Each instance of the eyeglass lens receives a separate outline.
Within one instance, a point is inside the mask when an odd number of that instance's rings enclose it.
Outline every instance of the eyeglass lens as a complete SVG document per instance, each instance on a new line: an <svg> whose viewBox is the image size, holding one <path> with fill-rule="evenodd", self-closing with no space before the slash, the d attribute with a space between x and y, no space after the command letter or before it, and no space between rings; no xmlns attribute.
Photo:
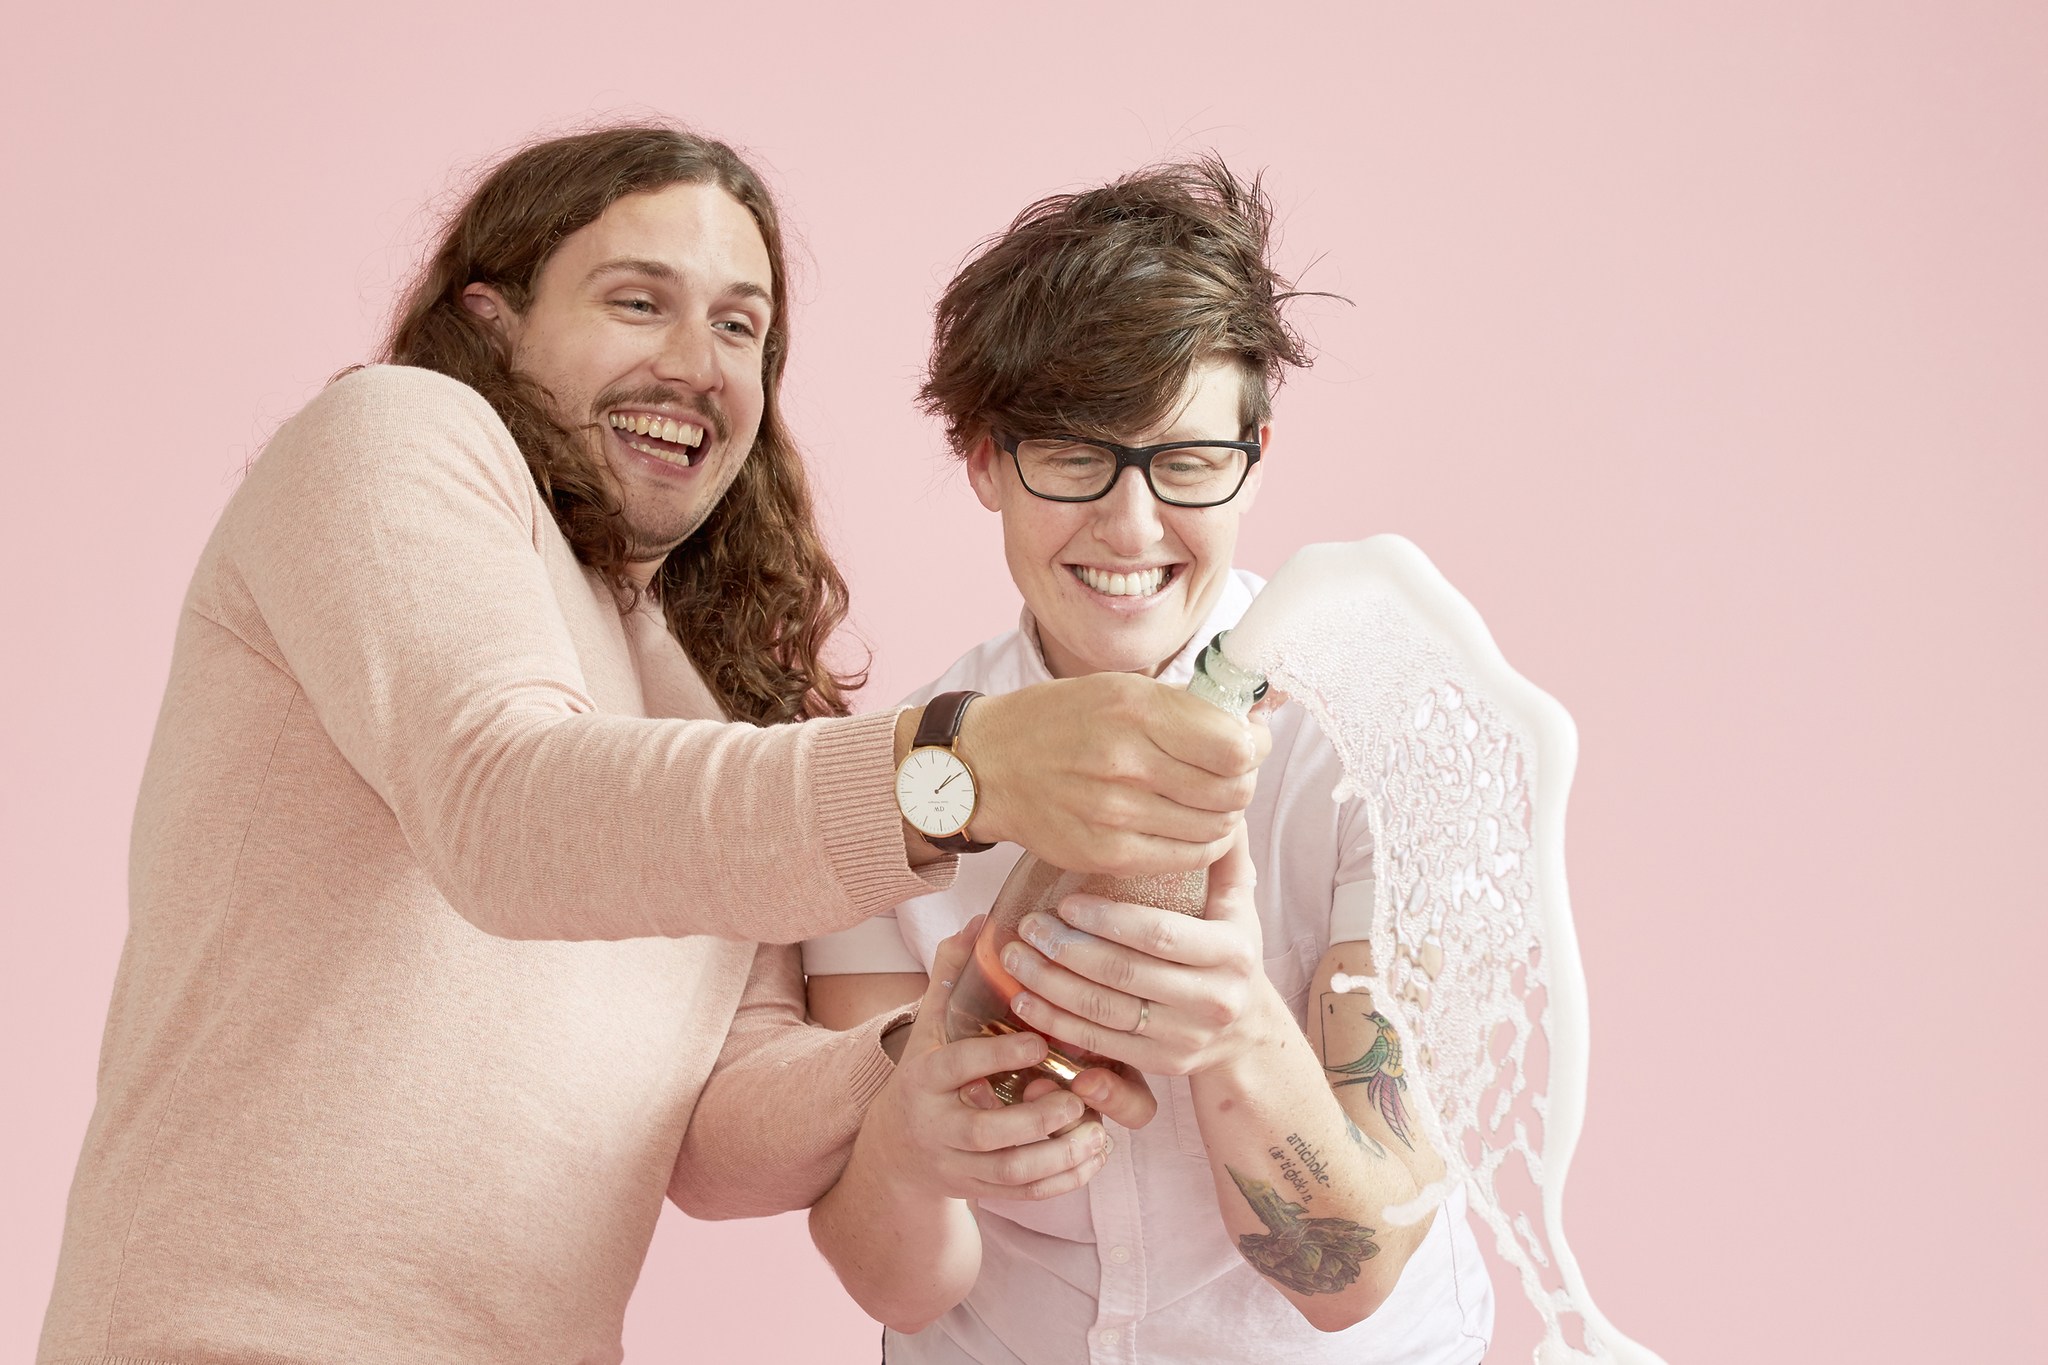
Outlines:
<svg viewBox="0 0 2048 1365"><path fill-rule="evenodd" d="M1060 440L1025 440L1018 443L1015 453L1020 474L1028 490L1045 497L1086 499L1108 491L1120 467L1114 453L1097 446ZM1160 451L1151 456L1148 470L1153 491L1165 502L1187 505L1212 504L1230 499L1244 478L1249 458L1245 451L1227 446L1186 446Z"/></svg>

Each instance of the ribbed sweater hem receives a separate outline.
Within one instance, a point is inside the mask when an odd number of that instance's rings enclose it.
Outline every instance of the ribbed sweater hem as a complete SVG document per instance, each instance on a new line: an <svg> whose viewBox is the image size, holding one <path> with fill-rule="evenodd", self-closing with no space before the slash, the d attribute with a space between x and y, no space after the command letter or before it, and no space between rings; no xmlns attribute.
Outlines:
<svg viewBox="0 0 2048 1365"><path fill-rule="evenodd" d="M889 1014L870 1021L854 1032L868 1034L873 1042L872 1048L863 1050L849 1074L849 1091L858 1119L864 1119L866 1110L893 1073L896 1065L882 1048L881 1040L888 1031L898 1025L913 1023L918 1013L917 1003L911 1003ZM855 1121L854 1132L858 1131L859 1122Z"/></svg>
<svg viewBox="0 0 2048 1365"><path fill-rule="evenodd" d="M828 860L852 905L875 911L912 896L949 885L959 862L956 854L916 869L908 869L903 851L903 823L893 800L874 801L877 789L893 791L895 731L899 709L892 709L819 727L812 756L819 824L824 830Z"/></svg>

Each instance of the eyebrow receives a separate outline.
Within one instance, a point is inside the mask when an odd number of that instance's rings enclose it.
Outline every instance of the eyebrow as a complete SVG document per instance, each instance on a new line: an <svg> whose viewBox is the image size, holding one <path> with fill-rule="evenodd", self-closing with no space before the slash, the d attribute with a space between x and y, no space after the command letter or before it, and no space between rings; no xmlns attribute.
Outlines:
<svg viewBox="0 0 2048 1365"><path fill-rule="evenodd" d="M617 258L600 263L586 275L586 284L594 283L607 276L625 274L639 275L669 283L680 282L680 275L673 267L662 261L639 258ZM771 291L757 282L746 280L738 280L728 284L723 292L728 295L761 300L772 306L773 298Z"/></svg>

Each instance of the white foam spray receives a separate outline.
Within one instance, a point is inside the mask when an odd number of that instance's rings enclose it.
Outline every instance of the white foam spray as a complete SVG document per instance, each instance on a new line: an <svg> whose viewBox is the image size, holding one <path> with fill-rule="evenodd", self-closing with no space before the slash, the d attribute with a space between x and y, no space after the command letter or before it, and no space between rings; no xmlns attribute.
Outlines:
<svg viewBox="0 0 2048 1365"><path fill-rule="evenodd" d="M1367 989L1402 1038L1423 1131L1447 1164L1447 1178L1385 1216L1395 1224L1419 1220L1462 1181L1545 1326L1536 1365L1663 1365L1655 1354L1618 1333L1596 1309L1563 1235L1561 1191L1584 1111L1587 1043L1585 990L1564 879L1563 822L1577 739L1568 713L1509 668L1477 613L1410 541L1385 534L1357 543L1306 546L1280 569L1224 643L1230 661L1265 675L1309 710L1339 752L1344 774L1334 798L1363 797L1376 850L1372 974L1331 980L1333 992Z"/></svg>

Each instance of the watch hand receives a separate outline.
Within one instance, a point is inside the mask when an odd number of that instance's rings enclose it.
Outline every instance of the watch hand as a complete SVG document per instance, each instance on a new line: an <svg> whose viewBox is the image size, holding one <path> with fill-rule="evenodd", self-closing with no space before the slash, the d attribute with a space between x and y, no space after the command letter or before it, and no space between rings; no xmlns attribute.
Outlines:
<svg viewBox="0 0 2048 1365"><path fill-rule="evenodd" d="M937 785L933 791L943 790L945 786L958 777L960 773L956 772L951 774Z"/></svg>

